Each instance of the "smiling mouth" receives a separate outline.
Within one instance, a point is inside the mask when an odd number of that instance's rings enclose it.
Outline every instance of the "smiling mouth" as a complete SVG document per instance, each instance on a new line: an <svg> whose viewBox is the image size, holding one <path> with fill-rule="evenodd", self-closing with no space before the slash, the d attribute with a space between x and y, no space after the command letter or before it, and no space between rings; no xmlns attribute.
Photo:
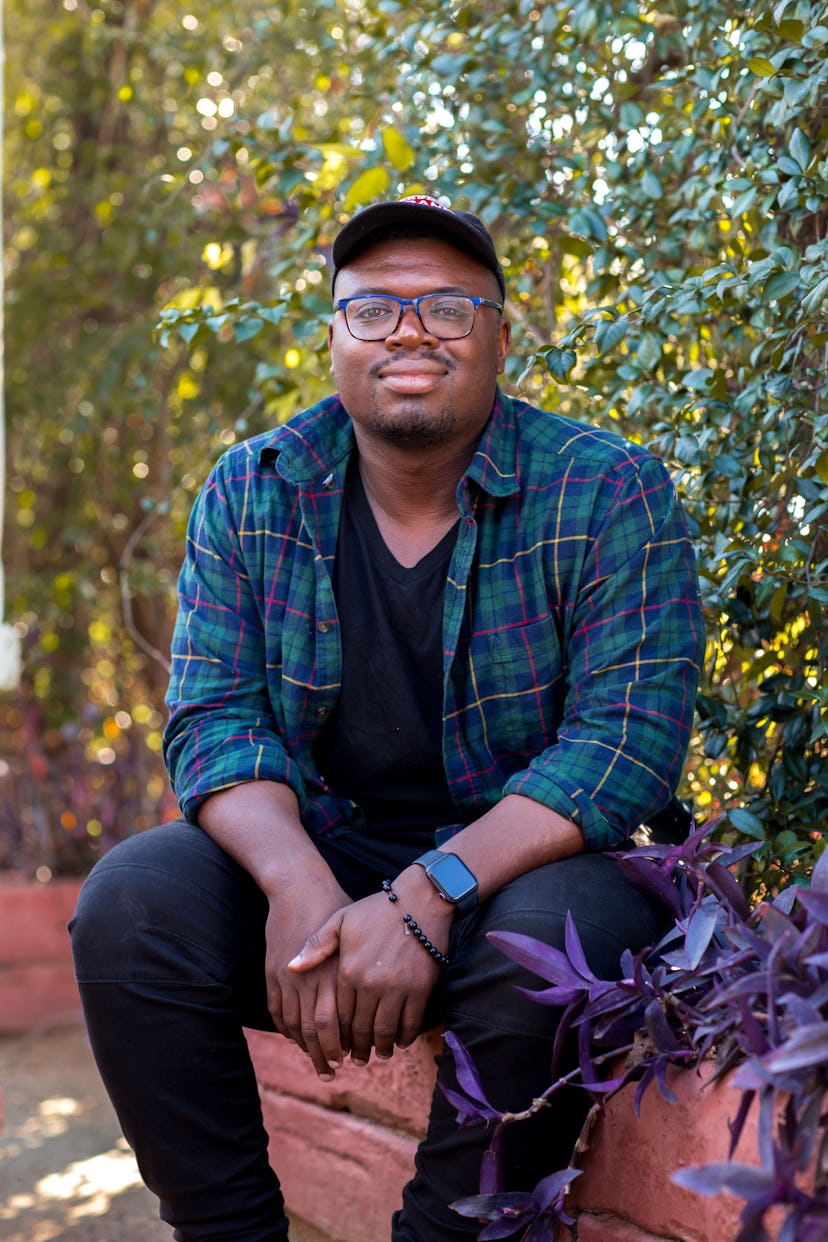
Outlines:
<svg viewBox="0 0 828 1242"><path fill-rule="evenodd" d="M376 369L376 377L391 391L405 395L416 395L428 393L436 388L448 373L451 368L442 362L435 360L420 360L410 359L384 363Z"/></svg>

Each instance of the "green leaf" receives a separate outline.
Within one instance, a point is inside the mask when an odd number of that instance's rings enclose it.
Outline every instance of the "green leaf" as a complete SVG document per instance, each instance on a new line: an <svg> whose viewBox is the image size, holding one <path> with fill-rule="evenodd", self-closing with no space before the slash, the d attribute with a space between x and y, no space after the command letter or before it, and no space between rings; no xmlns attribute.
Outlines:
<svg viewBox="0 0 828 1242"><path fill-rule="evenodd" d="M544 361L547 368L554 378L560 383L568 382L569 376L577 361L577 355L573 349L561 349L554 346L544 351Z"/></svg>
<svg viewBox="0 0 828 1242"><path fill-rule="evenodd" d="M201 326L199 322L184 322L179 325L179 333L183 340L188 344L195 338Z"/></svg>
<svg viewBox="0 0 828 1242"><path fill-rule="evenodd" d="M653 370L661 360L662 346L658 336L652 333L644 333L639 342L637 350L637 356L641 366L647 370Z"/></svg>
<svg viewBox="0 0 828 1242"><path fill-rule="evenodd" d="M765 834L765 826L763 821L757 816L743 808L735 808L728 811L727 816L731 823L741 832L754 839L764 840Z"/></svg>
<svg viewBox="0 0 828 1242"><path fill-rule="evenodd" d="M646 197L653 200L658 200L662 198L663 194L662 184L656 174L648 170L644 172L641 181L642 189Z"/></svg>
<svg viewBox="0 0 828 1242"><path fill-rule="evenodd" d="M777 71L771 61L764 57L754 57L749 60L749 67L752 73L761 78L769 78L774 77Z"/></svg>
<svg viewBox="0 0 828 1242"><path fill-rule="evenodd" d="M797 163L800 169L804 172L807 168L810 161L811 151L810 141L800 128L796 127L793 131L789 145L789 150L791 155Z"/></svg>
<svg viewBox="0 0 828 1242"><path fill-rule="evenodd" d="M608 352L624 338L627 332L628 326L627 317L623 316L615 320L602 320L597 324L594 338L596 349L601 353Z"/></svg>
<svg viewBox="0 0 828 1242"><path fill-rule="evenodd" d="M780 299L786 297L795 289L799 287L800 277L798 272L778 272L771 276L765 286L762 300L766 302Z"/></svg>
<svg viewBox="0 0 828 1242"><path fill-rule="evenodd" d="M816 473L823 483L828 487L828 451L822 453L817 460L814 467Z"/></svg>
<svg viewBox="0 0 828 1242"><path fill-rule="evenodd" d="M234 323L234 334L236 342L242 342L258 334L264 325L264 320L257 317L250 317L239 320Z"/></svg>

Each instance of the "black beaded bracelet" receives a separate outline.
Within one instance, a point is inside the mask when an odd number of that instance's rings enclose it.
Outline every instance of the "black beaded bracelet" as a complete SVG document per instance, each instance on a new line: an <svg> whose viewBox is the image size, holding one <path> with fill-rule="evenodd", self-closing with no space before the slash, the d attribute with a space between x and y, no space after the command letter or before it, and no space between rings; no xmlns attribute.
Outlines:
<svg viewBox="0 0 828 1242"><path fill-rule="evenodd" d="M450 966L450 958L439 950L428 938L411 914L407 913L403 915L406 935L414 935L433 958L442 966ZM386 879L382 883L382 889L393 904L399 900L398 895L394 892L390 881Z"/></svg>

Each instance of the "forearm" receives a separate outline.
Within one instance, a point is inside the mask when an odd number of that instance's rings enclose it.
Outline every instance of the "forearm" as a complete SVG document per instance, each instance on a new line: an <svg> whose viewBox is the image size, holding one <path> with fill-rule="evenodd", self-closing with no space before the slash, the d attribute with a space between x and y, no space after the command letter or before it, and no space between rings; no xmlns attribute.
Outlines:
<svg viewBox="0 0 828 1242"><path fill-rule="evenodd" d="M513 879L539 867L584 852L584 841L579 827L556 812L531 799L517 795L507 795L489 811L442 845L444 851L454 853L466 864L478 881L478 898L482 903ZM412 887L427 900L436 895L422 868L414 866L406 869L401 880L404 888Z"/></svg>
<svg viewBox="0 0 828 1242"><path fill-rule="evenodd" d="M213 795L204 802L198 812L198 823L216 843L248 872L268 897L301 891L310 906L313 902L312 895L326 896L339 888L329 868L302 824L296 796L287 785L269 781L250 781Z"/></svg>

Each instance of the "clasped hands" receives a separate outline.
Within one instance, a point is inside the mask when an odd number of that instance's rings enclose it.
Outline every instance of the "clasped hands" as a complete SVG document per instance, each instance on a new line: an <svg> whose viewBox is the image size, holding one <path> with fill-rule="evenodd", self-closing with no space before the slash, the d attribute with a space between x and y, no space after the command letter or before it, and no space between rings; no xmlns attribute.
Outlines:
<svg viewBox="0 0 828 1242"><path fill-rule="evenodd" d="M440 898L422 874L402 873L394 883L400 899L392 904L383 891L352 903L338 886L311 899L271 902L266 933L266 967L269 1007L276 1029L299 1045L309 1056L320 1079L330 1081L349 1053L354 1065L367 1065L373 1047L378 1059L390 1059L395 1047L408 1047L421 1032L426 1004L439 975L439 966L414 936L407 935L403 914L409 911L426 930L435 947L446 953L455 908Z"/></svg>

